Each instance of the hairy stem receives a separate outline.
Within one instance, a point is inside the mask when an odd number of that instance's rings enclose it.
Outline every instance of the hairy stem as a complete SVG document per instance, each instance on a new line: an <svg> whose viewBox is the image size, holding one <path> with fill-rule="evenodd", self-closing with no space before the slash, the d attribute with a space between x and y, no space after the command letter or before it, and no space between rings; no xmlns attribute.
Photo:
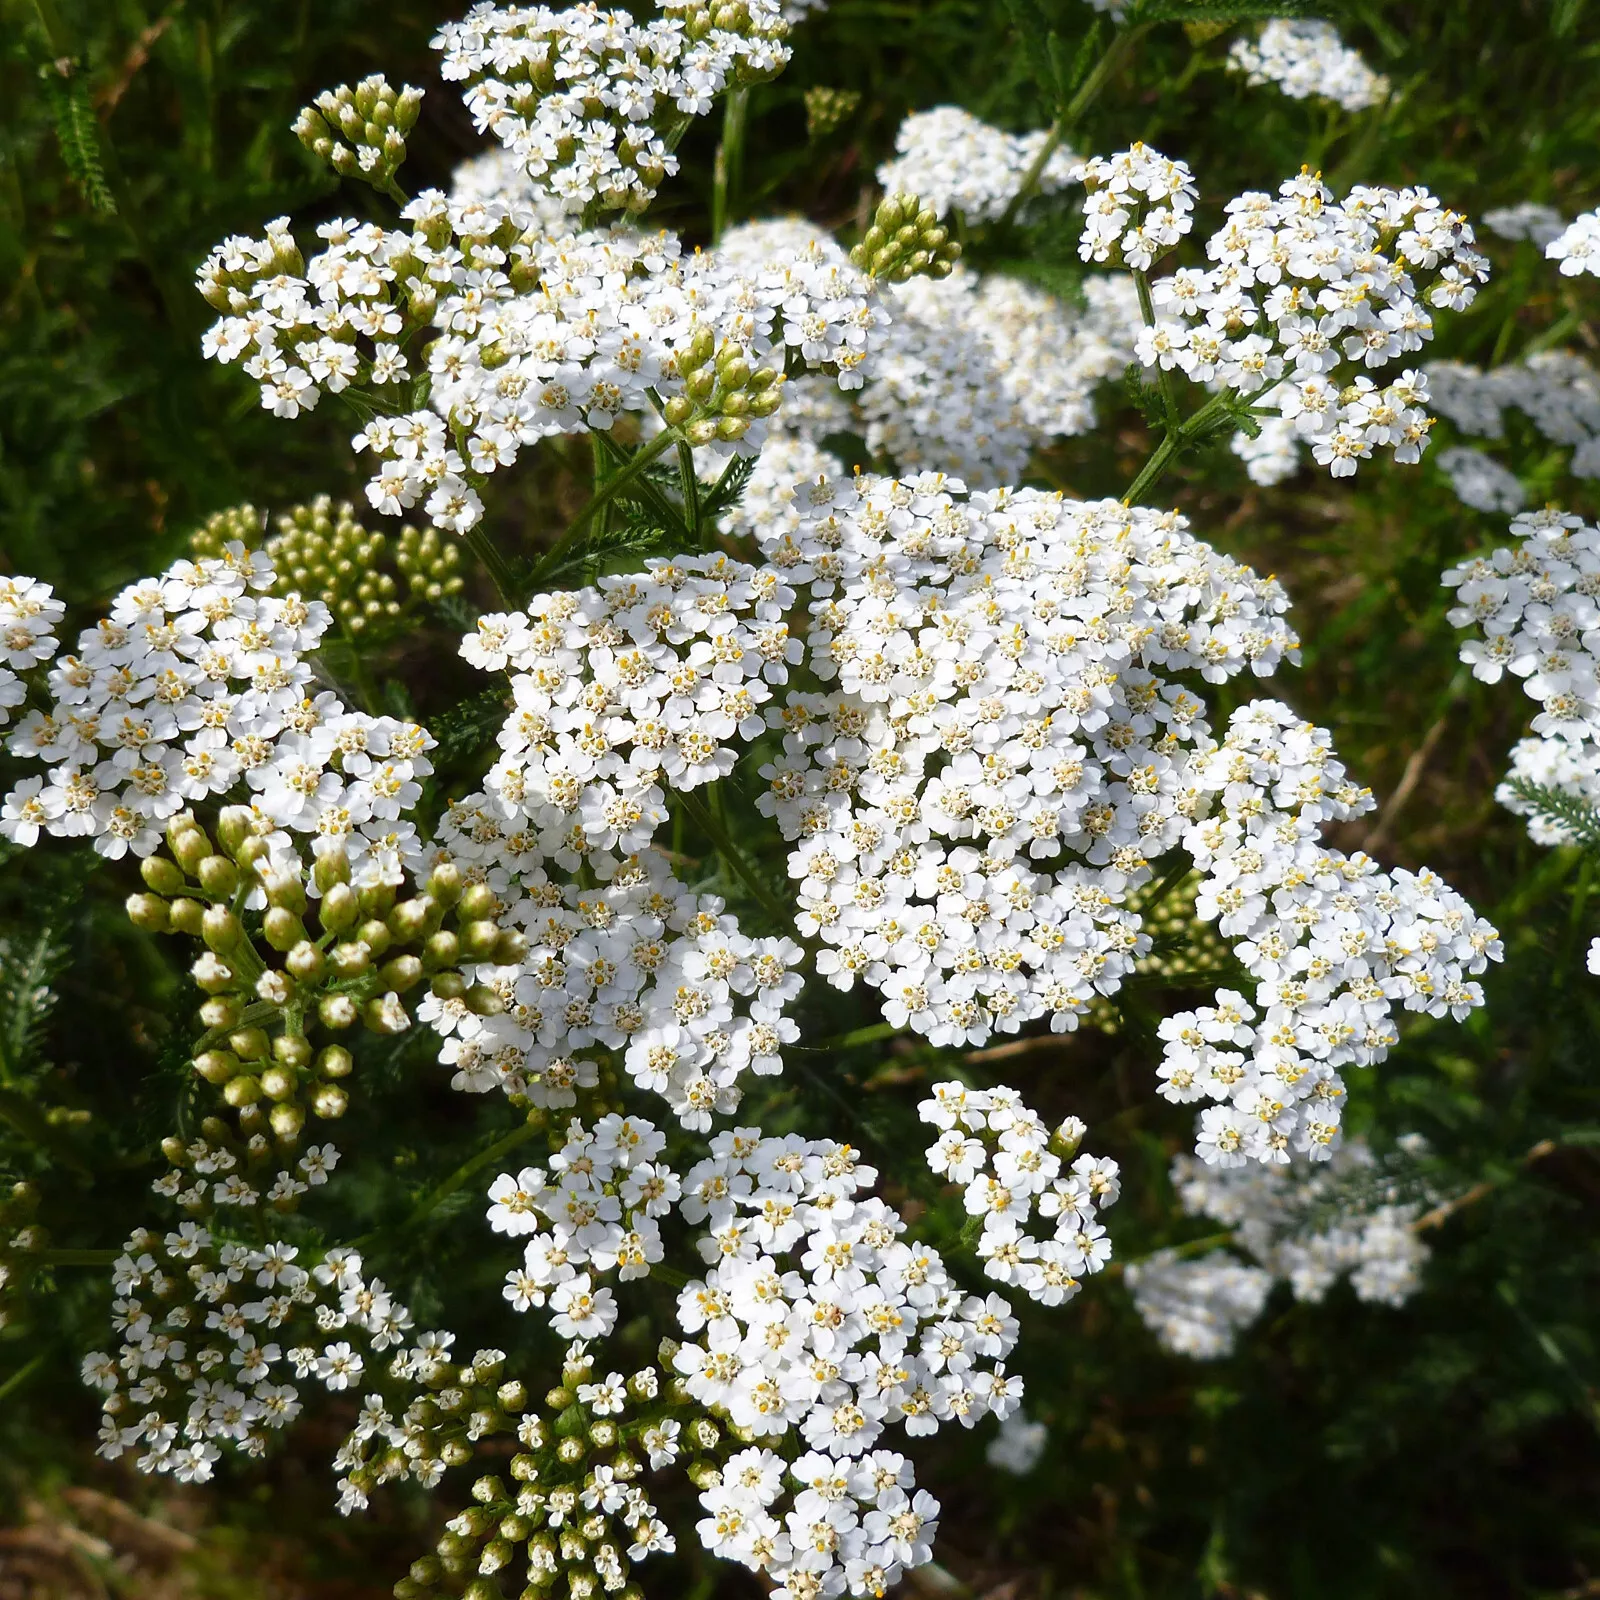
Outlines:
<svg viewBox="0 0 1600 1600"><path fill-rule="evenodd" d="M461 537L486 570L502 604L513 609L516 605L517 584L510 565L481 522L465 531Z"/></svg>

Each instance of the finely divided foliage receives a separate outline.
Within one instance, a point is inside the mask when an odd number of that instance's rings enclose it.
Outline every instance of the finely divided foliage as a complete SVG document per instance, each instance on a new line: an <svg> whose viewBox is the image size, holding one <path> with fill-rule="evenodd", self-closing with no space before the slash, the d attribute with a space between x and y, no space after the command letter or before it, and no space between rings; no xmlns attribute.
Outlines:
<svg viewBox="0 0 1600 1600"><path fill-rule="evenodd" d="M1439 410L1462 434L1496 440L1515 406L1590 471L1600 424L1590 369L1563 351L1492 369L1408 365L1488 277L1469 225L1425 188L1335 187L1312 171L1225 201L1220 229L1190 248L1202 187L1188 166L1145 145L1082 159L1056 128L1010 134L947 105L909 116L852 248L806 221L745 223L699 249L642 216L678 172L684 133L720 102L732 140L750 89L780 73L812 3L670 0L654 14L480 3L439 33L440 71L499 149L414 198L396 180L423 100L376 77L322 95L295 126L318 159L395 200L395 224L332 219L303 245L284 218L217 246L199 270L208 357L241 368L277 417L348 404L373 514L419 518L389 546L325 500L265 529L248 507L212 520L189 559L123 591L65 652L61 602L32 578L0 580L0 727L26 773L5 794L0 831L14 846L78 839L143 879L127 906L137 928L195 942L194 1110L163 1144L162 1221L134 1229L113 1271L115 1351L87 1355L105 1454L187 1482L209 1479L226 1451L259 1457L324 1388L361 1403L334 1457L340 1510L479 1461L470 1503L395 1587L399 1597L635 1593L634 1565L692 1535L787 1600L881 1594L932 1555L940 1504L916 1482L914 1442L941 1427L1002 1420L997 1462L1032 1460L1009 1293L1058 1309L1113 1263L1105 1217L1125 1181L1073 1115L1052 1128L1010 1088L967 1081L1023 1031L1073 1033L1167 954L1171 926L1209 925L1207 999L1149 1027L1147 1096L1195 1108L1193 1147L1171 1169L1184 1213L1222 1223L1234 1248L1114 1263L1160 1343L1193 1357L1225 1354L1280 1280L1309 1301L1346 1275L1361 1300L1398 1304L1421 1282L1422 1151L1387 1158L1345 1132L1346 1070L1381 1066L1408 1015L1465 1020L1500 935L1433 871L1384 868L1355 842L1374 797L1344 770L1328 733L1252 686L1301 658L1284 590L1144 499L1175 456L1218 434L1268 483L1312 459L1340 479L1378 452L1417 463ZM318 1201L370 1153L328 1138L361 1085L363 1036L425 1040L440 1083L509 1110L486 1183L488 1228L505 1239L503 1299L563 1351L554 1377L415 1322L371 1266L382 1252L320 1231ZM1519 675L1541 708L1502 794L1544 843L1575 837L1600 793L1600 532L1555 511L1517 518L1517 545L1448 572L1477 676ZM935 1132L923 1173L884 1171L857 1127L795 1128L772 1084L827 1046L801 1027L829 990L875 995L884 1033L916 1035L950 1068L917 1110ZM434 762L450 734L347 705L328 666L368 635L451 616L462 660L488 684L490 751L457 793L439 794ZM1015 486L1038 448L1097 426L1096 388L1130 364L1163 438L1124 500ZM1274 21L1228 53L1245 80L1363 111L1389 89L1324 23ZM530 570L496 549L494 501L519 463L582 438L593 448L595 496ZM957 264L958 240L1046 198L1075 205L1087 285L1077 299ZM1574 274L1600 269L1594 222L1518 213L1498 222ZM1461 445L1438 460L1468 506L1519 510L1518 477ZM968 1219L950 1260L919 1237L920 1189ZM466 607L457 538L495 582L499 610ZM654 1361L612 1354L633 1319L651 1325ZM674 1523L656 1502L680 1476L700 1511ZM858 438L876 470L845 470Z"/></svg>

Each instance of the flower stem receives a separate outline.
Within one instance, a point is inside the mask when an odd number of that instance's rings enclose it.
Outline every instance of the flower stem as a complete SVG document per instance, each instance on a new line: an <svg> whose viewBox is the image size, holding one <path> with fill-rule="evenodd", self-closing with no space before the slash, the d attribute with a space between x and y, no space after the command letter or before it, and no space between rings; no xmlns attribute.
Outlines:
<svg viewBox="0 0 1600 1600"><path fill-rule="evenodd" d="M535 585L548 574L557 569L580 535L600 509L614 498L668 449L677 444L679 437L676 431L668 428L632 457L625 466L600 489L559 539L535 565L530 576L530 584Z"/></svg>
<svg viewBox="0 0 1600 1600"><path fill-rule="evenodd" d="M462 534L464 541L486 570L502 604L515 609L518 585L509 563L480 521Z"/></svg>
<svg viewBox="0 0 1600 1600"><path fill-rule="evenodd" d="M715 156L712 206L711 239L713 246L719 243L727 226L731 199L737 195L742 174L744 137L749 95L748 87L735 87L728 94L725 106L723 134Z"/></svg>
<svg viewBox="0 0 1600 1600"><path fill-rule="evenodd" d="M711 841L728 866L781 927L788 927L792 921L791 912L776 899L762 881L754 866L737 846L710 808L691 792L679 791L676 798Z"/></svg>
<svg viewBox="0 0 1600 1600"><path fill-rule="evenodd" d="M404 1231L411 1232L441 1204L481 1170L497 1161L504 1155L527 1141L547 1125L547 1119L541 1115L525 1121L467 1160L418 1202L403 1224Z"/></svg>
<svg viewBox="0 0 1600 1600"><path fill-rule="evenodd" d="M1082 118L1149 24L1139 24L1118 32L1065 107L1061 109L1048 132L1045 142L1024 174L1017 190L999 220L1001 228L1010 225L1023 204L1033 195L1050 160Z"/></svg>

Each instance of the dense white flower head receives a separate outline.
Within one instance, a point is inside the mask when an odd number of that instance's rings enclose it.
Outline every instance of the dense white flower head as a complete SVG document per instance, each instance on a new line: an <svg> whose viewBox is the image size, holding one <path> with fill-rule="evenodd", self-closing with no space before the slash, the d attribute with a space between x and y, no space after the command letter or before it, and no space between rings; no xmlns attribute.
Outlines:
<svg viewBox="0 0 1600 1600"><path fill-rule="evenodd" d="M34 672L53 660L60 647L54 631L64 612L64 604L54 596L51 586L27 577L0 577L0 729L8 725L15 709L26 702L27 690L22 674Z"/></svg>
<svg viewBox="0 0 1600 1600"><path fill-rule="evenodd" d="M986 124L959 107L945 106L908 115L896 135L896 157L879 168L877 178L886 193L914 193L941 215L954 209L970 224L1000 218L1021 188L1022 182L1045 147L1047 135L1043 130L1013 135ZM1075 180L1081 159L1062 147L1050 153L1035 182L1036 193L1054 193Z"/></svg>
<svg viewBox="0 0 1600 1600"><path fill-rule="evenodd" d="M1155 261L1166 255L1193 227L1192 211L1197 192L1192 173L1185 163L1167 158L1149 146L1139 143L1109 158L1093 157L1076 172L1087 190L1084 228L1078 248L1082 260L1125 266L1134 271L1147 272Z"/></svg>
<svg viewBox="0 0 1600 1600"><path fill-rule="evenodd" d="M1131 358L1139 322L1133 285L1125 279L1093 276L1084 282L1085 305L1071 306L1018 279L995 275L981 278L959 267L943 280L918 278L893 290L893 321L869 383L858 395L869 448L889 452L902 471L945 470L976 486L998 485L1023 476L1032 452L1055 438L1086 433L1095 426L1094 390L1103 381L1122 372Z"/></svg>
<svg viewBox="0 0 1600 1600"><path fill-rule="evenodd" d="M163 575L123 589L100 624L81 633L76 653L60 656L48 674L50 702L22 716L6 741L10 754L45 767L49 776L24 779L5 799L0 834L28 846L42 835L89 838L104 856L149 855L168 819L187 806L239 791L255 809L258 830L278 854L290 854L293 833L342 842L360 872L397 880L402 866L419 855L414 826L405 816L417 799L434 740L416 724L351 711L318 683L308 657L332 621L322 603L269 595L276 576L267 557L234 543L221 559L178 562Z"/></svg>
<svg viewBox="0 0 1600 1600"><path fill-rule="evenodd" d="M1285 94L1296 99L1317 98L1330 100L1352 113L1378 104L1389 92L1389 79L1371 70L1359 53L1344 44L1336 28L1323 20L1277 19L1268 22L1256 39L1241 38L1229 49L1229 68L1245 74L1252 85L1273 84Z"/></svg>
<svg viewBox="0 0 1600 1600"><path fill-rule="evenodd" d="M1436 464L1448 480L1454 493L1466 505L1482 511L1512 513L1519 511L1526 502L1526 494L1518 477L1484 451L1466 446L1455 446L1440 452Z"/></svg>
<svg viewBox="0 0 1600 1600"><path fill-rule="evenodd" d="M689 119L709 112L713 100L731 81L749 83L774 76L788 60L787 24L777 0L741 0L737 6L708 7L692 3L661 5L664 16L641 24L628 13L585 3L562 11L542 5L475 4L462 21L443 26L433 43L442 52L441 77L464 84L464 98L478 128L498 138L536 182L558 198L565 209L643 210L665 177L676 171L675 136Z"/></svg>
<svg viewBox="0 0 1600 1600"><path fill-rule="evenodd" d="M1560 272L1566 276L1577 276L1584 273L1600 276L1600 209L1580 215L1544 247L1546 257L1559 263Z"/></svg>
<svg viewBox="0 0 1600 1600"><path fill-rule="evenodd" d="M1435 362L1426 369L1431 405L1465 435L1499 441L1505 434L1505 413L1512 408L1523 413L1540 435L1556 444L1574 447L1567 468L1575 477L1600 478L1600 376L1589 362L1573 351L1541 351L1521 361L1489 370L1454 361Z"/></svg>
<svg viewBox="0 0 1600 1600"><path fill-rule="evenodd" d="M1383 1163L1362 1140L1351 1140L1329 1162L1278 1167L1218 1168L1181 1154L1174 1160L1170 1178L1185 1213L1217 1222L1231 1230L1233 1247L1252 1259L1250 1265L1226 1248L1191 1257L1169 1249L1125 1269L1137 1311L1162 1345L1173 1352L1207 1360L1230 1354L1239 1333L1259 1316L1275 1283L1287 1282L1296 1301L1319 1303L1338 1280L1346 1277L1359 1301L1398 1306L1418 1291L1428 1252L1415 1226L1430 1196L1392 1163ZM1401 1141L1407 1160L1421 1152L1417 1141Z"/></svg>
<svg viewBox="0 0 1600 1600"><path fill-rule="evenodd" d="M1561 213L1551 206L1531 201L1523 201L1512 205L1488 209L1482 216L1483 227L1500 237L1512 241L1527 240L1542 248L1559 236L1567 226Z"/></svg>
<svg viewBox="0 0 1600 1600"><path fill-rule="evenodd" d="M1067 1302L1080 1291L1083 1278L1101 1270L1109 1262L1113 1247L1098 1217L1121 1193L1117 1163L1076 1152L1085 1130L1074 1118L1053 1131L1009 1089L979 1090L953 1080L933 1085L933 1097L919 1105L920 1118L940 1130L940 1138L925 1153L931 1172L963 1187L966 1214L982 1220L982 1231L974 1247L987 1275L1050 1307ZM1053 1219L1053 1237L1039 1239L1027 1227L1034 1215Z"/></svg>
<svg viewBox="0 0 1600 1600"><path fill-rule="evenodd" d="M1217 1251L1192 1259L1170 1248L1127 1266L1125 1277L1139 1315L1164 1348L1173 1353L1197 1359L1217 1359L1231 1353L1239 1333L1259 1318L1273 1287L1273 1276L1264 1269L1246 1264L1227 1252Z"/></svg>
<svg viewBox="0 0 1600 1600"><path fill-rule="evenodd" d="M1530 832L1538 843L1570 843L1570 829L1518 788L1523 785L1556 790L1571 798L1592 803L1600 791L1600 534L1576 515L1546 510L1519 515L1510 526L1518 542L1448 569L1441 580L1457 594L1449 619L1457 628L1475 627L1482 635L1463 644L1461 658L1481 681L1495 683L1507 672L1522 680L1524 692L1541 706L1531 723L1533 736L1514 748L1512 769L1498 796L1510 809L1529 818Z"/></svg>
<svg viewBox="0 0 1600 1600"><path fill-rule="evenodd" d="M1280 415L1334 477L1349 475L1379 447L1404 464L1418 460L1429 438L1428 387L1425 375L1412 369L1380 389L1371 374L1420 350L1433 335L1433 312L1469 306L1488 271L1465 221L1422 189L1357 188L1341 203L1318 177L1306 172L1281 184L1277 198L1250 192L1228 202L1229 223L1208 241L1209 270L1182 268L1152 284L1156 323L1142 332L1137 352L1145 366L1179 370L1198 383L1233 391L1265 415ZM1242 450L1262 480L1285 464L1284 436L1280 433L1261 452Z"/></svg>

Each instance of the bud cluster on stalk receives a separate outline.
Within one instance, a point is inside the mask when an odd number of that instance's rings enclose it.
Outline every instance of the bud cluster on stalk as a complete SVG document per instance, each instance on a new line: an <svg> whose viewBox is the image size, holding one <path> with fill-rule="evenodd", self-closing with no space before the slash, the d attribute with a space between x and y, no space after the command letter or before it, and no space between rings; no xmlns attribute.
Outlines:
<svg viewBox="0 0 1600 1600"><path fill-rule="evenodd" d="M961 247L940 223L936 212L913 194L896 194L885 197L878 206L871 225L861 241L850 251L850 262L873 279L899 284L919 275L937 279L947 277L961 253Z"/></svg>
<svg viewBox="0 0 1600 1600"><path fill-rule="evenodd" d="M665 1421L672 1412L696 1410L674 1382L663 1391L656 1369L647 1366L625 1381L615 1372L604 1381L605 1401L597 1396L592 1354L579 1342L569 1348L560 1384L544 1394L542 1405L523 1395L521 1383L501 1385L479 1422L514 1426L521 1449L508 1463L507 1476L487 1474L472 1484L472 1504L448 1522L432 1554L419 1558L393 1588L397 1600L501 1600L508 1594L529 1600L560 1592L582 1600L603 1594L641 1600L641 1590L628 1580L632 1561L657 1548L672 1548L640 1481L648 1465L688 1456L690 1479L698 1484L718 1482L718 1469L708 1457L724 1440L713 1420L702 1415L681 1427ZM450 1416L460 1420L495 1376L492 1372L473 1389L467 1376L441 1386L429 1377L434 1394L413 1405L405 1417L408 1425L423 1423L431 1444L444 1422L443 1394L451 1396ZM496 1429L461 1430L442 1445L447 1464L459 1464L470 1451L465 1441ZM513 1424L506 1415L515 1409L525 1413ZM665 1340L663 1359L676 1347Z"/></svg>
<svg viewBox="0 0 1600 1600"><path fill-rule="evenodd" d="M353 504L323 495L277 516L274 535L263 538L265 519L249 504L215 512L191 537L191 548L199 558L219 558L232 540L266 553L277 575L270 593L282 598L294 593L325 603L351 637L377 638L391 633L420 606L462 591L459 546L442 539L438 529L403 525L395 536L369 530L357 520Z"/></svg>
<svg viewBox="0 0 1600 1600"><path fill-rule="evenodd" d="M458 868L446 863L434 868L421 893L405 899L391 882L352 884L349 858L337 840L318 843L309 896L298 862L272 858L248 807L226 807L218 818L215 843L191 812L179 813L168 825L165 850L140 864L147 891L128 898L130 920L147 931L197 936L207 946L190 971L207 998L198 1015L204 1032L193 1060L195 1071L220 1092L246 1138L270 1132L282 1150L295 1148L308 1113L327 1120L343 1115L349 1099L341 1081L354 1070L352 1053L339 1042L313 1043L313 1030L340 1034L359 1025L378 1035L397 1035L411 1025L402 997L427 981L433 993L489 1015L503 1004L492 988L467 982L458 967L463 963L516 964L524 952L523 935L500 926L498 897L484 884L464 885Z"/></svg>
<svg viewBox="0 0 1600 1600"><path fill-rule="evenodd" d="M694 328L685 344L676 354L676 366L685 391L666 402L663 415L669 425L681 428L684 437L695 446L736 442L748 432L752 420L770 417L779 407L784 374L776 367L752 366L746 349L732 338L717 342L711 330L703 325Z"/></svg>
<svg viewBox="0 0 1600 1600"><path fill-rule="evenodd" d="M406 138L417 121L424 92L409 85L397 92L380 73L367 77L354 86L342 85L322 93L299 113L292 129L307 148L342 176L360 179L379 189L387 189L406 158Z"/></svg>
<svg viewBox="0 0 1600 1600"><path fill-rule="evenodd" d="M814 142L830 135L855 113L861 98L859 91L818 85L807 89L804 98L808 139Z"/></svg>

